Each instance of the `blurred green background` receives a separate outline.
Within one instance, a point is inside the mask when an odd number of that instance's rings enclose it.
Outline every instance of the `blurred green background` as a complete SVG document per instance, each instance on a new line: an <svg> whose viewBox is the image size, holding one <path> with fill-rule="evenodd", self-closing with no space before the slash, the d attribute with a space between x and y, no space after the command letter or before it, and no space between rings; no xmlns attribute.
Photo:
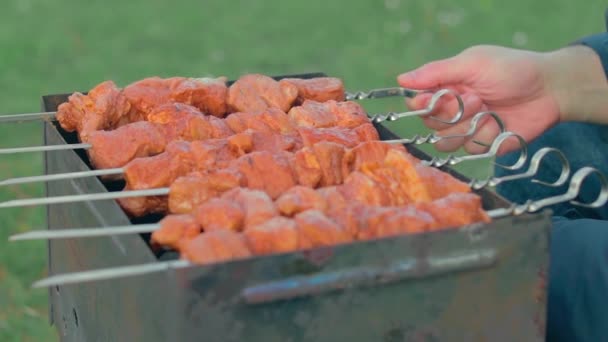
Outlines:
<svg viewBox="0 0 608 342"><path fill-rule="evenodd" d="M462 0L457 2L445 0L292 1L278 0L254 1L191 0L187 1L135 0L130 1L108 0L94 4L84 1L54 0L4 0L0 14L0 113L38 112L41 95L87 90L103 80L111 79L121 86L147 76L185 76L224 75L233 79L246 72L279 74L321 71L343 78L349 90L357 90L396 85L395 77L400 73L434 59L448 57L474 44L497 44L526 49L548 50L560 47L583 35L603 31L603 1L591 0L580 2L561 0ZM58 338L47 320L47 291L29 289L32 281L45 276L46 246L43 242L6 243L9 234L44 227L44 212L40 207L15 210L2 210L0 217L0 341L51 341ZM0 127L0 147L8 147L42 144L40 123L6 124ZM23 154L0 158L0 178L42 174L42 156L38 154ZM0 200L43 195L41 186L0 188ZM400 99L365 104L370 111L401 110L405 108ZM422 130L416 118L394 126L404 137ZM460 169L468 175L484 175L487 169L475 165Z"/></svg>

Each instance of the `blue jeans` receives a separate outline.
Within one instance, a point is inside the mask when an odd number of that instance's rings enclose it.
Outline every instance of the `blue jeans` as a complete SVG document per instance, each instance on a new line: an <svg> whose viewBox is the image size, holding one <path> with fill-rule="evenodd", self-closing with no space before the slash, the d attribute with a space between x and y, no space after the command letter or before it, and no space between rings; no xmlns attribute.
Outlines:
<svg viewBox="0 0 608 342"><path fill-rule="evenodd" d="M573 206L568 203L562 203L551 207L555 216L551 233L547 320L547 341L608 341L608 205L595 209L582 208ZM559 124L531 143L529 147L531 155L541 148L548 146L560 149L566 156L570 163L573 172L584 166L596 167L608 177L608 126L575 123ZM504 197L515 203L523 203L528 199L538 199L563 193L567 190L568 184L558 188L551 188L531 183L527 180L504 183L496 189ZM554 157L543 162L538 175L539 179L549 181L557 179L561 169ZM578 201L589 202L595 200L600 184L593 175L584 183ZM503 164L512 164L520 154L513 153L499 158L497 162ZM502 168L496 168L495 172L498 177L507 174Z"/></svg>

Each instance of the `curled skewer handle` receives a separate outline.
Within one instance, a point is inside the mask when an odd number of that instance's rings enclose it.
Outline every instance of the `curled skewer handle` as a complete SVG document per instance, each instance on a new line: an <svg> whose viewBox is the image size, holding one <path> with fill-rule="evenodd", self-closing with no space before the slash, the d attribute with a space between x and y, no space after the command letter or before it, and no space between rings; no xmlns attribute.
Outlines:
<svg viewBox="0 0 608 342"><path fill-rule="evenodd" d="M429 161L423 161L422 163L429 166L440 167L447 165L454 165L462 162L490 158L496 156L498 151L503 143L509 138L514 137L517 139L520 145L520 155L517 161L512 165L507 166L498 164L500 166L512 170L516 170L522 167L525 163L527 159L527 144L521 136L515 133L507 131L499 134L493 142L488 152L474 155L460 156L451 155L445 158L433 158Z"/></svg>
<svg viewBox="0 0 608 342"><path fill-rule="evenodd" d="M572 177L569 187L566 193L534 201L530 200L522 204L515 204L507 208L495 209L487 212L489 216L495 218L511 215L520 215L526 213L534 213L546 207L565 202L569 202L574 205L590 208L597 208L605 205L608 201L608 179L597 169L590 167L583 167L576 172ZM599 178L601 185L599 193L596 199L590 203L583 203L579 201L575 201L579 194L583 183L587 178L594 174Z"/></svg>
<svg viewBox="0 0 608 342"><path fill-rule="evenodd" d="M504 182L528 178L535 176L538 172L540 164L545 157L551 154L554 154L558 156L561 166L561 172L559 178L552 182L547 182L536 179L530 181L551 187L555 187L563 185L567 181L571 171L569 163L567 159L563 153L557 149L548 147L538 150L531 159L530 166L527 171L522 173L500 177L495 177L484 180L471 180L469 184L473 189L477 190L489 186L496 186Z"/></svg>
<svg viewBox="0 0 608 342"><path fill-rule="evenodd" d="M503 133L506 131L504 123L496 113L492 112L480 112L473 117L469 129L464 134L459 134L440 136L435 133L431 133L427 135L419 135L417 134L410 138L406 138L389 140L385 140L386 143L399 144L414 144L418 145L428 143L433 144L439 141L449 139L467 137L473 136L477 131L479 122L483 117L490 116L494 119L499 127L499 133ZM486 144L477 142L479 144L485 146L490 146Z"/></svg>
<svg viewBox="0 0 608 342"><path fill-rule="evenodd" d="M455 92L449 89L443 89L434 93L427 107L423 109L399 113L394 112L372 115L371 120L376 123L387 121L395 121L407 117L426 115L432 113L435 109L439 100L446 95L451 95L455 97L458 103L458 111L450 120L444 120L434 116L428 116L432 119L447 124L454 124L460 121L460 120L464 114L464 104L462 98Z"/></svg>
<svg viewBox="0 0 608 342"><path fill-rule="evenodd" d="M374 99L388 97L396 97L396 96L412 98L419 94L422 91L398 87L393 87L391 88L385 88L373 89L368 91L346 92L345 95L345 99L348 101L355 100Z"/></svg>

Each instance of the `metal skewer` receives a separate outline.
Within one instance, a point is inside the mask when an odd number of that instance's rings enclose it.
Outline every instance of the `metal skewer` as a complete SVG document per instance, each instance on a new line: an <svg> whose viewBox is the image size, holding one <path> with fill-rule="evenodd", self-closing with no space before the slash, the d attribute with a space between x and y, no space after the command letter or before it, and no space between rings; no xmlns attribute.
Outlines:
<svg viewBox="0 0 608 342"><path fill-rule="evenodd" d="M0 115L0 123L21 122L49 119L50 120L54 120L57 112L41 112L37 113L18 114L6 115Z"/></svg>
<svg viewBox="0 0 608 342"><path fill-rule="evenodd" d="M136 190L118 191L102 193L89 194L71 195L50 197L46 197L27 199L11 200L0 203L0 208L5 208L31 206L79 202L84 201L113 200L121 198L148 196L162 196L169 195L170 188L166 187L164 188L160 188Z"/></svg>
<svg viewBox="0 0 608 342"><path fill-rule="evenodd" d="M472 189L477 190L486 187L494 187L504 182L528 178L535 176L539 169L540 164L545 157L551 154L556 154L562 167L559 178L552 182L541 181L537 179L532 179L531 182L551 187L557 187L562 185L567 181L570 174L570 165L567 159L563 153L557 149L549 147L546 147L538 150L531 159L530 166L526 172L518 174L509 175L501 177L494 177L484 180L480 180L472 179L469 183L469 185Z"/></svg>
<svg viewBox="0 0 608 342"><path fill-rule="evenodd" d="M432 119L447 124L454 124L460 121L460 120L464 114L464 104L462 98L455 92L449 89L442 89L434 93L427 107L423 109L399 113L397 112L393 112L371 115L370 117L373 122L378 123L386 121L395 121L407 117L420 116L432 113L435 109L439 100L443 97L449 95L454 96L458 103L458 111L450 120L444 120L434 116L428 116ZM422 91L418 91L420 94Z"/></svg>
<svg viewBox="0 0 608 342"><path fill-rule="evenodd" d="M389 97L405 97L412 98L416 96L423 91L410 89L399 87L391 87L389 88L381 88L373 89L369 91L345 92L345 101L361 100L370 99L375 99Z"/></svg>
<svg viewBox="0 0 608 342"><path fill-rule="evenodd" d="M481 112L476 114L472 119L468 131L462 134L458 134L446 136L440 136L435 133L431 133L424 136L418 134L410 138L397 139L391 140L385 140L383 142L399 144L416 144L416 145L428 143L434 144L442 140L457 138L464 138L472 136L477 132L479 122L485 117L490 116L495 121L499 129L499 133L504 133L506 130L504 123L500 117L494 112L489 111L487 112ZM475 143L487 147L492 145L474 140Z"/></svg>
<svg viewBox="0 0 608 342"><path fill-rule="evenodd" d="M503 208L491 210L486 213L493 218L498 218L511 215L521 215L527 213L534 213L548 206L564 202L569 202L574 205L580 206L597 208L602 206L608 202L608 179L596 169L589 167L585 167L578 170L572 177L568 191L564 194L559 195L535 201L529 201L521 205L516 204L507 209ZM157 272L168 271L172 269L191 267L196 267L197 265L185 260L175 260L173 261L163 261L144 264L105 268L93 270L54 275L35 282L32 286L35 288L39 288L113 279L146 274ZM591 203L583 203L573 200L578 196L583 182L590 174L596 174L600 179L602 186L599 194L596 200Z"/></svg>
<svg viewBox="0 0 608 342"><path fill-rule="evenodd" d="M491 217L495 218L513 215L520 215L526 213L533 213L538 211L543 208L563 202L569 202L574 205L589 208L597 208L605 205L608 201L608 179L597 169L590 167L583 167L572 176L569 187L566 193L534 201L530 200L522 204L514 204L508 208L500 208L491 210L486 213ZM586 178L594 174L600 179L601 187L598 196L592 203L583 203L575 200L579 194L582 185Z"/></svg>
<svg viewBox="0 0 608 342"><path fill-rule="evenodd" d="M124 174L124 168L113 168L111 169L101 169L97 170L81 171L65 173L34 176L20 177L12 178L0 181L0 186L4 186L40 182L46 182L67 179L83 178L86 177L103 176L119 174Z"/></svg>
<svg viewBox="0 0 608 342"><path fill-rule="evenodd" d="M447 165L454 165L463 162L495 157L500 147L507 139L512 137L516 138L520 146L520 155L518 159L514 164L509 166L496 163L493 164L511 170L516 170L522 167L526 163L527 157L527 143L520 135L507 131L498 135L493 142L488 152L474 155L459 156L451 155L445 158L439 158L435 157L427 161L422 161L423 164L427 166L440 167Z"/></svg>
<svg viewBox="0 0 608 342"><path fill-rule="evenodd" d="M99 228L77 228L53 230L34 230L23 233L10 236L9 241L31 240L44 239L63 239L76 238L95 237L117 235L122 235L144 233L149 233L158 229L161 226L158 223L154 224L147 224L129 225L109 227Z"/></svg>

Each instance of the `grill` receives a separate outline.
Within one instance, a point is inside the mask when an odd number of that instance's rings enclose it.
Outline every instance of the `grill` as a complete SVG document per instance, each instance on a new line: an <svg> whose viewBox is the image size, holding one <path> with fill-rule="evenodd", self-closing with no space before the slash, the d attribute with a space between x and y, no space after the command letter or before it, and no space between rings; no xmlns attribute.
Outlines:
<svg viewBox="0 0 608 342"><path fill-rule="evenodd" d="M130 276L79 284L55 286L49 289L51 322L56 326L63 341L109 340L183 341L392 341L415 340L493 340L524 341L544 340L545 308L545 272L548 261L548 232L551 225L549 209L532 214L508 215L492 222L427 233L413 234L279 255L251 258L207 266L179 266L175 252L154 252L148 242L149 234L118 235L88 239L49 240L48 246L50 274L59 274L119 266L146 264L155 272L144 272L138 267L124 269ZM105 227L157 222L161 217L152 215L130 220L114 200L48 205L48 230L78 227ZM97 178L76 178L46 183L47 197L119 190L122 182L103 183ZM92 170L85 152L66 150L45 153L45 174ZM78 143L76 134L68 134L53 121L44 124L45 145ZM484 209L508 208L511 204L486 188L476 191L482 196ZM66 101L69 94L43 96L43 111L56 111L58 105ZM382 140L399 139L396 135L380 123L374 123ZM408 145L408 152L423 160L431 160L430 156L414 146ZM464 181L468 180L448 167L443 170ZM319 77L322 73L287 76L304 78Z"/></svg>

